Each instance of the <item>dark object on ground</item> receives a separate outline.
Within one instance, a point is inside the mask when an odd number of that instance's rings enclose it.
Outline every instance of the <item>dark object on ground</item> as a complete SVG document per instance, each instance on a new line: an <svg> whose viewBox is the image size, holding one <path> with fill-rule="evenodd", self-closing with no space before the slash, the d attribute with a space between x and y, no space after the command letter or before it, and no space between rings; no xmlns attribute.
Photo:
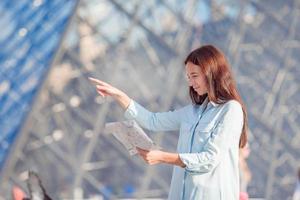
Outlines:
<svg viewBox="0 0 300 200"><path fill-rule="evenodd" d="M22 200L52 200L46 192L45 188L44 188L40 179L36 173L31 171L29 171L29 177L27 183L30 197L29 198L25 198Z"/></svg>

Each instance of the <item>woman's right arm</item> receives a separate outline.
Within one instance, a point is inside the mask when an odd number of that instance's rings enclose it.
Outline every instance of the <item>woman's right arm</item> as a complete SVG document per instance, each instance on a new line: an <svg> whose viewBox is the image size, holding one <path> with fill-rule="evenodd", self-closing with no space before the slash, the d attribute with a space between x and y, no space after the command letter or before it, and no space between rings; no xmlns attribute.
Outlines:
<svg viewBox="0 0 300 200"><path fill-rule="evenodd" d="M183 115L185 108L173 111L158 113L154 113L147 110L142 106L133 100L130 99L127 94L105 82L93 78L89 78L92 82L96 84L97 91L100 95L104 97L109 96L116 100L125 111L125 117L128 119L132 119L136 120L139 124L145 128L150 130L159 131L178 130L180 126L181 118Z"/></svg>
<svg viewBox="0 0 300 200"><path fill-rule="evenodd" d="M185 110L187 107L182 108L178 110L166 112L158 112L154 113L149 111L139 104L133 100L131 100L129 105L125 112L125 117L128 119L133 119L137 121L141 126L147 129L155 131L166 131L177 130L180 128L180 124L182 120L181 118L185 115Z"/></svg>

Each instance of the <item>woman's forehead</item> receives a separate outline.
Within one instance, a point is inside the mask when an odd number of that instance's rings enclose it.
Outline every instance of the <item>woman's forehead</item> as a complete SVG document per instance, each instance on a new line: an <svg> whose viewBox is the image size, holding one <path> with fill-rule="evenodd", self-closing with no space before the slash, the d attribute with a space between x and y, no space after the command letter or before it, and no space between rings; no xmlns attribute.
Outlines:
<svg viewBox="0 0 300 200"><path fill-rule="evenodd" d="M194 64L190 62L187 63L185 69L186 67L186 72L192 74L193 73L197 73L201 72L200 66Z"/></svg>

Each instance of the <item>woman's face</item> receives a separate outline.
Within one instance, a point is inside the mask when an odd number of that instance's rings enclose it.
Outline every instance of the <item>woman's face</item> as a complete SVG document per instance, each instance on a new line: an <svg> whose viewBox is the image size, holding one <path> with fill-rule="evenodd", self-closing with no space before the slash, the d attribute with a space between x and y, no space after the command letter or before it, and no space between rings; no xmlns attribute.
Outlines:
<svg viewBox="0 0 300 200"><path fill-rule="evenodd" d="M188 80L189 86L193 87L193 89L199 94L197 95L202 95L207 93L208 91L206 82L205 77L200 68L200 66L196 65L191 62L187 62L186 67L186 72Z"/></svg>

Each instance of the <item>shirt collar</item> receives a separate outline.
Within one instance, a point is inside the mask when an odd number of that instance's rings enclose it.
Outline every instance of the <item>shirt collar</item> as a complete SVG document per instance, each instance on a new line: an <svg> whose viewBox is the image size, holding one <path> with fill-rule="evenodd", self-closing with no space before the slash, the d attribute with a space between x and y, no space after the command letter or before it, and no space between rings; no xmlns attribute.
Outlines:
<svg viewBox="0 0 300 200"><path fill-rule="evenodd" d="M218 104L212 101L211 101L208 103L214 106L214 107L218 106Z"/></svg>
<svg viewBox="0 0 300 200"><path fill-rule="evenodd" d="M208 98L207 96L203 103L203 105L207 104L208 105L212 105L213 107L217 107L218 105L218 104L212 101L209 101Z"/></svg>
<svg viewBox="0 0 300 200"><path fill-rule="evenodd" d="M216 103L212 101L208 101L208 97L206 97L202 104L200 106L196 104L196 105L195 109L196 108L202 107L206 105L208 107L214 107L214 108L218 106L219 104Z"/></svg>

